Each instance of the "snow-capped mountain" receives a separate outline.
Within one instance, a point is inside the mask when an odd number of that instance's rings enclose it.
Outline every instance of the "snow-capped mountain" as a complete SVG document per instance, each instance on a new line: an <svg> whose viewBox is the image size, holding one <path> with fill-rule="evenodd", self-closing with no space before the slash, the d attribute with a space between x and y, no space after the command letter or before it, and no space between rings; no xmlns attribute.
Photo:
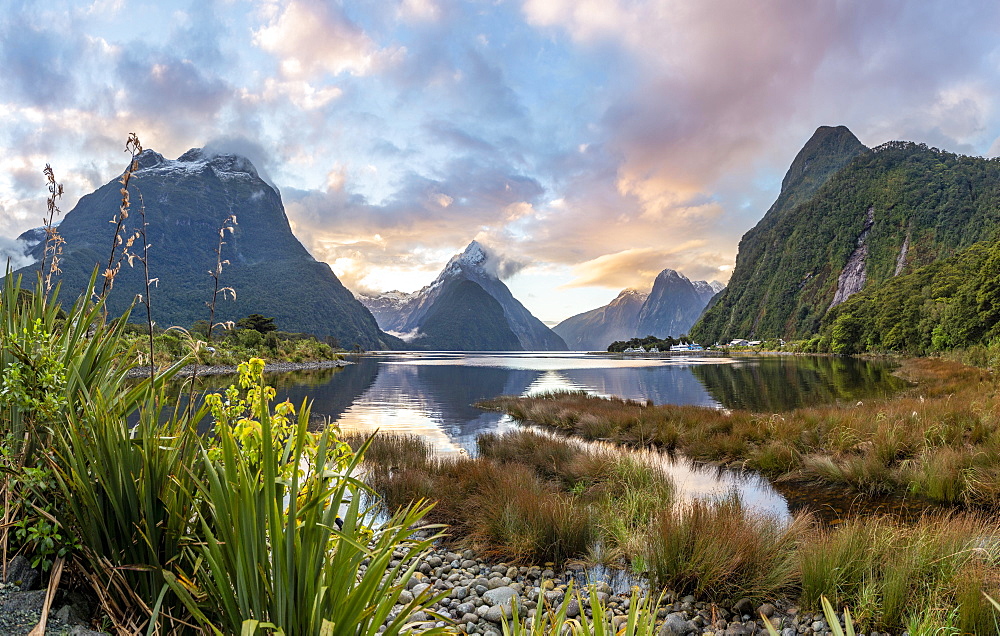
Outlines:
<svg viewBox="0 0 1000 636"><path fill-rule="evenodd" d="M452 324L453 329L467 328L473 323L487 318L468 311L467 294L475 292L473 287L466 285L463 293L453 293L452 289L463 281L470 281L499 303L506 328L513 332L522 350L566 350L566 343L526 309L512 294L495 272L499 259L477 241L472 241L463 252L454 256L431 284L412 294L393 292L372 297L359 295L358 299L372 311L382 329L403 336L415 346L425 346L420 339L427 336L429 320L442 321L449 315L437 304L444 299L448 304L461 303L468 327ZM497 348L467 342L466 349L493 349ZM506 342L499 334L493 334L491 341ZM486 303L477 303L485 308Z"/></svg>

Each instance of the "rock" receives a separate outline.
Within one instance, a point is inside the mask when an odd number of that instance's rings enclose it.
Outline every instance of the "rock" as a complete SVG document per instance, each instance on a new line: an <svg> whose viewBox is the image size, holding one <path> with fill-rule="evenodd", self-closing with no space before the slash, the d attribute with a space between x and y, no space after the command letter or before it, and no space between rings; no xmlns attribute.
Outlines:
<svg viewBox="0 0 1000 636"><path fill-rule="evenodd" d="M40 614L46 594L46 590L35 590L31 591L10 593L0 601L0 614L5 615L17 613L29 613Z"/></svg>
<svg viewBox="0 0 1000 636"><path fill-rule="evenodd" d="M437 556L430 556L425 562L432 568L437 568L442 566L443 562L441 558Z"/></svg>
<svg viewBox="0 0 1000 636"><path fill-rule="evenodd" d="M519 574L518 568L512 566L507 569L505 575L508 578L512 579L512 580L517 578Z"/></svg>
<svg viewBox="0 0 1000 636"><path fill-rule="evenodd" d="M513 611L510 605L494 605L489 607L485 615L486 620L496 624L500 624L504 618L511 619L513 615Z"/></svg>
<svg viewBox="0 0 1000 636"><path fill-rule="evenodd" d="M507 587L498 587L488 591L481 596L485 602L490 605L503 605L505 604L509 606L514 602L518 602L518 594L513 588Z"/></svg>
<svg viewBox="0 0 1000 636"><path fill-rule="evenodd" d="M577 618L580 614L580 606L579 602L576 598L572 598L567 604L566 615L567 618Z"/></svg>
<svg viewBox="0 0 1000 636"><path fill-rule="evenodd" d="M827 630L828 626L826 622L822 620L818 620L813 622L811 626L814 632L822 632Z"/></svg>
<svg viewBox="0 0 1000 636"><path fill-rule="evenodd" d="M82 625L73 625L68 632L68 636L109 636L104 632L94 631Z"/></svg>
<svg viewBox="0 0 1000 636"><path fill-rule="evenodd" d="M781 636L796 636L797 633L794 627L785 627L781 632Z"/></svg>
<svg viewBox="0 0 1000 636"><path fill-rule="evenodd" d="M683 636L693 631L689 623L683 616L678 613L672 613L667 615L659 631L659 636Z"/></svg>
<svg viewBox="0 0 1000 636"><path fill-rule="evenodd" d="M461 603L456 607L456 611L462 614L467 615L475 612L476 606L472 603L468 602L466 603ZM466 620L462 622L467 622Z"/></svg>
<svg viewBox="0 0 1000 636"><path fill-rule="evenodd" d="M426 622L430 620L430 616L426 613L422 611L418 611L411 614L408 618L407 622Z"/></svg>
<svg viewBox="0 0 1000 636"><path fill-rule="evenodd" d="M775 606L770 603L763 603L757 610L757 615L763 615L768 618L771 618L774 614L776 610Z"/></svg>
<svg viewBox="0 0 1000 636"><path fill-rule="evenodd" d="M744 624L733 622L735 623L731 623L723 633L724 636L746 636L752 633L746 626L742 625Z"/></svg>
<svg viewBox="0 0 1000 636"><path fill-rule="evenodd" d="M407 590L404 590L400 592L397 603L405 605L413 601L414 596L412 592Z"/></svg>
<svg viewBox="0 0 1000 636"><path fill-rule="evenodd" d="M29 591L37 589L40 579L40 574L36 569L32 568L29 560L21 555L17 555L10 560L7 565L7 576L5 582L17 586L20 591Z"/></svg>
<svg viewBox="0 0 1000 636"><path fill-rule="evenodd" d="M462 617L460 622L467 624L472 623L476 623L481 619L475 614L470 612L466 612Z"/></svg>
<svg viewBox="0 0 1000 636"><path fill-rule="evenodd" d="M468 595L469 591L467 587L463 586L457 586L452 589L450 593L450 597L456 599L461 600L465 599Z"/></svg>
<svg viewBox="0 0 1000 636"><path fill-rule="evenodd" d="M735 614L741 616L751 614L753 611L753 606L751 600L747 598L740 598L734 605L732 609Z"/></svg>
<svg viewBox="0 0 1000 636"><path fill-rule="evenodd" d="M431 585L427 583L419 583L413 587L411 591L413 596L414 597L418 597L427 590L431 588Z"/></svg>
<svg viewBox="0 0 1000 636"><path fill-rule="evenodd" d="M473 560L465 559L467 560L462 561L460 565L462 569L468 570L475 567L478 564Z"/></svg>
<svg viewBox="0 0 1000 636"><path fill-rule="evenodd" d="M55 612L55 618L68 625L86 624L86 617L80 615L77 608L72 605L66 605Z"/></svg>

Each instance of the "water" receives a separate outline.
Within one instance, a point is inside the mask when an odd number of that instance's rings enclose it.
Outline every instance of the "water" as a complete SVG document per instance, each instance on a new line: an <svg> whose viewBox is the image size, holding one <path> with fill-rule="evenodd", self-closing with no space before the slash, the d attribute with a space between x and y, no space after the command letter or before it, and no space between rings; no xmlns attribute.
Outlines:
<svg viewBox="0 0 1000 636"><path fill-rule="evenodd" d="M853 359L790 356L750 357L693 356L640 358L576 353L493 353L399 352L360 357L357 362L342 369L279 374L269 378L281 399L287 398L298 404L309 397L314 416L327 417L346 431L416 434L429 442L439 455L475 454L478 434L503 431L519 426L508 416L475 408L475 402L501 395L529 395L558 390L578 390L596 394L663 403L776 412L810 404L860 400L888 394L904 386L888 365ZM723 496L735 490L749 507L784 517L791 513L788 499L754 473L700 466L685 459L656 453L649 456L671 474L683 498ZM218 385L229 381L216 378Z"/></svg>

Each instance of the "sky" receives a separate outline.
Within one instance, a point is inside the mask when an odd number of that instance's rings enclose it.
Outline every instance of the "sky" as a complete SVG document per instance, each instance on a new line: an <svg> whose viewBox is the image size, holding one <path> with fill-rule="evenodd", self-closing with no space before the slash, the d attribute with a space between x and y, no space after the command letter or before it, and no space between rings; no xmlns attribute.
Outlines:
<svg viewBox="0 0 1000 636"><path fill-rule="evenodd" d="M194 146L245 154L280 193L297 238L356 292L412 291L430 283L450 257L475 239L502 255L507 285L531 312L551 323L607 303L625 287L647 288L660 270L673 267L693 280L729 280L740 237L760 219L778 194L782 176L797 152L820 125L846 125L869 147L900 138L979 157L1000 155L1000 4L992 0L502 0L470 2L439 0L168 0L0 1L0 251L10 254L18 233L41 224L47 194L42 170L48 162L65 188L62 210L118 175L126 164L124 141L134 131L145 146L173 159Z"/></svg>

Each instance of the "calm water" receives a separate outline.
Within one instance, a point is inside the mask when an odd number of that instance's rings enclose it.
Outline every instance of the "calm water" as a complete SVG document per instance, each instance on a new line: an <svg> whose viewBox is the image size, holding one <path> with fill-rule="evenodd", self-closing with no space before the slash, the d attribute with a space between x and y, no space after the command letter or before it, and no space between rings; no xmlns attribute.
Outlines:
<svg viewBox="0 0 1000 636"><path fill-rule="evenodd" d="M347 431L380 431L420 435L442 456L464 451L475 455L477 435L484 432L501 432L517 426L508 416L480 410L472 405L478 401L504 394L527 395L556 390L577 390L655 402L775 412L810 404L860 400L897 391L905 384L893 376L889 365L852 359L781 356L759 357L689 357L629 358L571 353L496 353L406 352L366 356L343 369L279 374L268 378L277 388L279 399L288 398L298 405L306 396L313 401L313 415L327 416ZM784 516L800 504L790 501L757 475L697 466L683 459L653 453L649 459L665 465L686 497L716 496L737 490L749 506Z"/></svg>

